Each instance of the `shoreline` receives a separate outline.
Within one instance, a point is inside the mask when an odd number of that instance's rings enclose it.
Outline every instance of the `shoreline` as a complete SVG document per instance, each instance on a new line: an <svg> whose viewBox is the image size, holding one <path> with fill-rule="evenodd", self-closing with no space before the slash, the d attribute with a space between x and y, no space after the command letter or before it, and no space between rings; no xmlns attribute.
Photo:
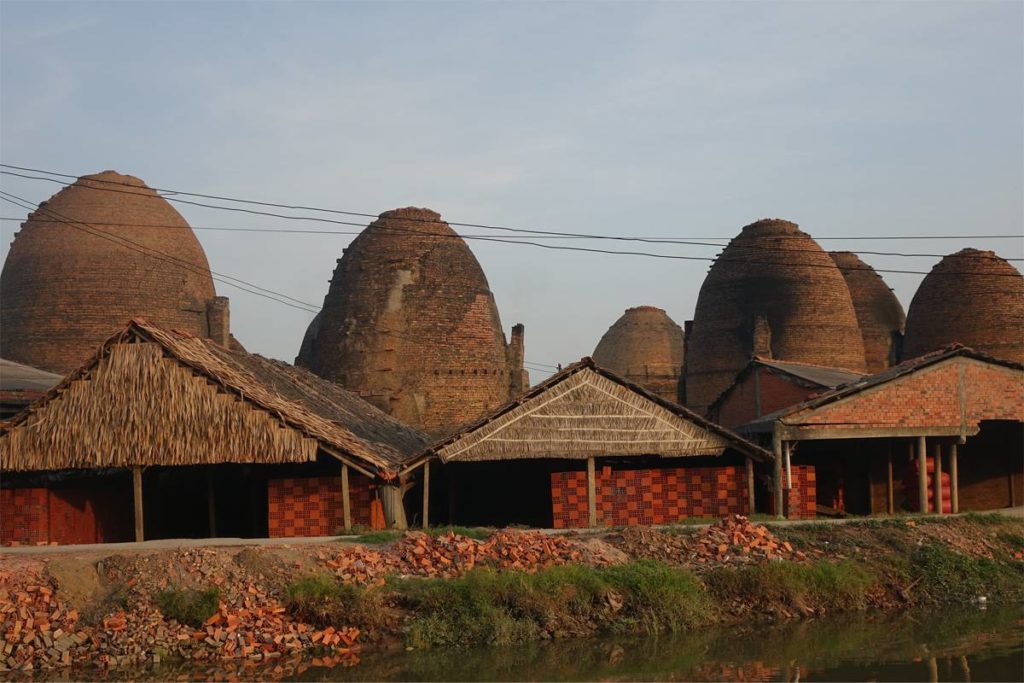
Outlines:
<svg viewBox="0 0 1024 683"><path fill-rule="evenodd" d="M120 552L72 550L42 554L6 553L0 576L0 630L4 651L0 664L4 671L31 673L92 663L109 669L180 660L212 662L228 659L262 662L301 653L337 664L357 664L360 648L465 646L520 643L608 634L650 634L689 630L700 626L772 622L844 612L881 612L915 606L965 604L983 597L992 605L1024 598L1024 523L998 514L853 520L840 524L761 525L730 517L711 526L689 525L553 535L516 530L460 530L463 534L410 532L362 537L363 543L343 542L198 547Z"/></svg>

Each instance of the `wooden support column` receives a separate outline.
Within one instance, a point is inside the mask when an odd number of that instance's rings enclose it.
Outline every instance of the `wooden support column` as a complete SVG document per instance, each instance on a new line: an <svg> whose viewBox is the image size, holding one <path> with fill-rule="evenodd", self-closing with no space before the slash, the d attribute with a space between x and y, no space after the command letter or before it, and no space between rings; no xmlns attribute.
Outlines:
<svg viewBox="0 0 1024 683"><path fill-rule="evenodd" d="M144 541L143 491L142 484L142 468L138 466L134 466L132 471L133 483L134 509L135 538L136 542L140 542Z"/></svg>
<svg viewBox="0 0 1024 683"><path fill-rule="evenodd" d="M216 519L215 496L215 482L213 466L208 466L206 473L208 520L208 525L209 535L211 538L216 537Z"/></svg>
<svg viewBox="0 0 1024 683"><path fill-rule="evenodd" d="M423 507L422 514L422 526L425 530L429 528L429 503L430 481L430 462L428 459L423 466L423 498L422 503Z"/></svg>
<svg viewBox="0 0 1024 683"><path fill-rule="evenodd" d="M748 504L748 515L751 515L755 513L755 473L753 459L747 455L745 462L746 466L747 492Z"/></svg>
<svg viewBox="0 0 1024 683"><path fill-rule="evenodd" d="M403 484L388 484L379 487L381 494L381 499L388 528L403 530L408 528L403 501L405 490Z"/></svg>
<svg viewBox="0 0 1024 683"><path fill-rule="evenodd" d="M955 514L959 512L958 470L958 444L952 443L949 449L949 464L951 487L951 512Z"/></svg>
<svg viewBox="0 0 1024 683"><path fill-rule="evenodd" d="M917 444L918 484L919 504L919 511L926 514L929 510L928 502L927 457L927 440L925 436L919 436Z"/></svg>
<svg viewBox="0 0 1024 683"><path fill-rule="evenodd" d="M783 449L785 461L786 489L793 489L791 460L792 452L792 443L786 440L783 444Z"/></svg>
<svg viewBox="0 0 1024 683"><path fill-rule="evenodd" d="M773 428L773 437L772 446L774 465L773 478L775 506L775 514L778 519L784 519L783 478L783 465L782 442L779 432L778 423Z"/></svg>
<svg viewBox="0 0 1024 683"><path fill-rule="evenodd" d="M894 474L892 452L892 443L890 440L887 455L887 479L886 483L887 487L886 491L887 495L887 513L891 515L895 513L894 502Z"/></svg>
<svg viewBox="0 0 1024 683"><path fill-rule="evenodd" d="M935 514L942 514L943 510L942 479L942 443L935 445L933 477L933 506Z"/></svg>
<svg viewBox="0 0 1024 683"><path fill-rule="evenodd" d="M590 457L587 461L588 502L588 525L591 527L597 527L596 485L596 467L594 458Z"/></svg>
<svg viewBox="0 0 1024 683"><path fill-rule="evenodd" d="M352 530L351 504L349 476L349 469L347 464L342 463L341 468L341 485L342 499L343 525L346 532Z"/></svg>

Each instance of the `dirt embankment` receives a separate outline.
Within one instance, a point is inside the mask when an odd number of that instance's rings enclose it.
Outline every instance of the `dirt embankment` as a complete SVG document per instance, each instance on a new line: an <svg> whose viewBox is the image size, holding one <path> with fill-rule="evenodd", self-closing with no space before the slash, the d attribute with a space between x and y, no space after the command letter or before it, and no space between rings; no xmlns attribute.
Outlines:
<svg viewBox="0 0 1024 683"><path fill-rule="evenodd" d="M94 551L40 556L8 555L0 566L0 670L29 671L82 664L119 666L173 659L264 661L308 652L338 663L357 663L360 643L397 641L421 647L510 642L608 632L650 632L687 628L716 621L789 618L830 612L981 599L1020 599L1024 582L1024 534L1019 519L971 517L875 520L847 524L765 527L735 516L706 528L632 529L561 536L506 530L463 535L410 533L400 536L377 535L375 545L344 542L316 545L197 548L104 555Z"/></svg>

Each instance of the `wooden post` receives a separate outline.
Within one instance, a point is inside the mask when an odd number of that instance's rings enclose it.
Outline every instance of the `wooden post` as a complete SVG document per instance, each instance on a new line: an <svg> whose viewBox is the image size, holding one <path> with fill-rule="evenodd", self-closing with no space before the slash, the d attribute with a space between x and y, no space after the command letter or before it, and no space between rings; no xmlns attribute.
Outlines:
<svg viewBox="0 0 1024 683"><path fill-rule="evenodd" d="M215 489L214 472L212 466L208 466L206 473L207 493L208 521L209 536L212 538L217 536L216 529Z"/></svg>
<svg viewBox="0 0 1024 683"><path fill-rule="evenodd" d="M595 459L591 456L587 461L588 499L588 525L591 527L597 527L596 488Z"/></svg>
<svg viewBox="0 0 1024 683"><path fill-rule="evenodd" d="M792 478L792 469L791 462L792 444L788 440L783 443L783 449L785 460L786 486L787 489L793 489Z"/></svg>
<svg viewBox="0 0 1024 683"><path fill-rule="evenodd" d="M783 465L782 444L778 424L773 427L773 435L772 444L774 460L774 470L773 475L775 506L775 514L778 519L784 519L783 480Z"/></svg>
<svg viewBox="0 0 1024 683"><path fill-rule="evenodd" d="M943 449L941 444L936 444L934 458L935 462L933 472L933 506L935 514L942 514L943 510L942 481L942 451Z"/></svg>
<svg viewBox="0 0 1024 683"><path fill-rule="evenodd" d="M134 511L135 533L135 538L136 542L140 542L144 541L143 493L142 482L142 468L139 466L135 466L132 471L133 477Z"/></svg>
<svg viewBox="0 0 1024 683"><path fill-rule="evenodd" d="M341 468L342 509L343 513L343 525L345 531L351 531L352 525L349 474L348 464L342 463Z"/></svg>
<svg viewBox="0 0 1024 683"><path fill-rule="evenodd" d="M892 449L892 442L888 441L889 445L887 456L887 513L891 515L895 513L894 502L894 485Z"/></svg>
<svg viewBox="0 0 1024 683"><path fill-rule="evenodd" d="M755 513L755 483L754 479L755 473L753 459L747 455L746 460L747 496L748 498L748 510L747 514L751 515Z"/></svg>
<svg viewBox="0 0 1024 683"><path fill-rule="evenodd" d="M429 529L429 503L430 481L430 462L428 459L423 466L423 498L422 525L424 529Z"/></svg>
<svg viewBox="0 0 1024 683"><path fill-rule="evenodd" d="M925 436L919 436L917 445L918 475L919 511L926 514L929 510L928 502L927 469L927 441Z"/></svg>
<svg viewBox="0 0 1024 683"><path fill-rule="evenodd" d="M955 514L959 512L958 470L958 445L954 443L950 445L949 460L951 487L951 511Z"/></svg>
<svg viewBox="0 0 1024 683"><path fill-rule="evenodd" d="M403 484L389 484L379 487L381 494L381 499L388 528L403 530L408 528L404 507L403 499L405 490Z"/></svg>

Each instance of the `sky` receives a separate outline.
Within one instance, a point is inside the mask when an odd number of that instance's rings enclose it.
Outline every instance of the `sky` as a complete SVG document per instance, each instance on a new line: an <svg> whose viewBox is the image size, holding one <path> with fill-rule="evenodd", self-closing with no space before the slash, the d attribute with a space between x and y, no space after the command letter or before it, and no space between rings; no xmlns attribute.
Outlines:
<svg viewBox="0 0 1024 683"><path fill-rule="evenodd" d="M728 239L763 216L790 219L828 248L946 255L970 245L1024 258L1024 6L1021 2L311 2L5 2L0 3L0 160L4 163L79 175L110 169L140 177L153 187L375 214L400 206L429 206L450 221L605 235ZM600 337L627 307L645 304L663 307L680 326L691 317L709 262L576 252L469 240L495 295L506 334L515 322L526 325L526 357L536 380L545 368L590 354ZM196 230L213 269L319 306L337 259L354 235L309 235ZM232 330L250 351L292 361L312 314L218 284L218 293L231 297ZM176 205L192 226L351 230L359 229ZM714 258L720 247L568 240L553 243ZM0 175L0 189L38 203L60 188L48 183ZM928 271L938 258L862 255L876 269ZM906 308L923 275L882 273ZM0 220L0 257L5 257L19 222ZM851 236L930 236L913 240L843 240ZM28 212L4 203L0 215L21 220ZM485 229L457 228L467 235L489 234Z"/></svg>

